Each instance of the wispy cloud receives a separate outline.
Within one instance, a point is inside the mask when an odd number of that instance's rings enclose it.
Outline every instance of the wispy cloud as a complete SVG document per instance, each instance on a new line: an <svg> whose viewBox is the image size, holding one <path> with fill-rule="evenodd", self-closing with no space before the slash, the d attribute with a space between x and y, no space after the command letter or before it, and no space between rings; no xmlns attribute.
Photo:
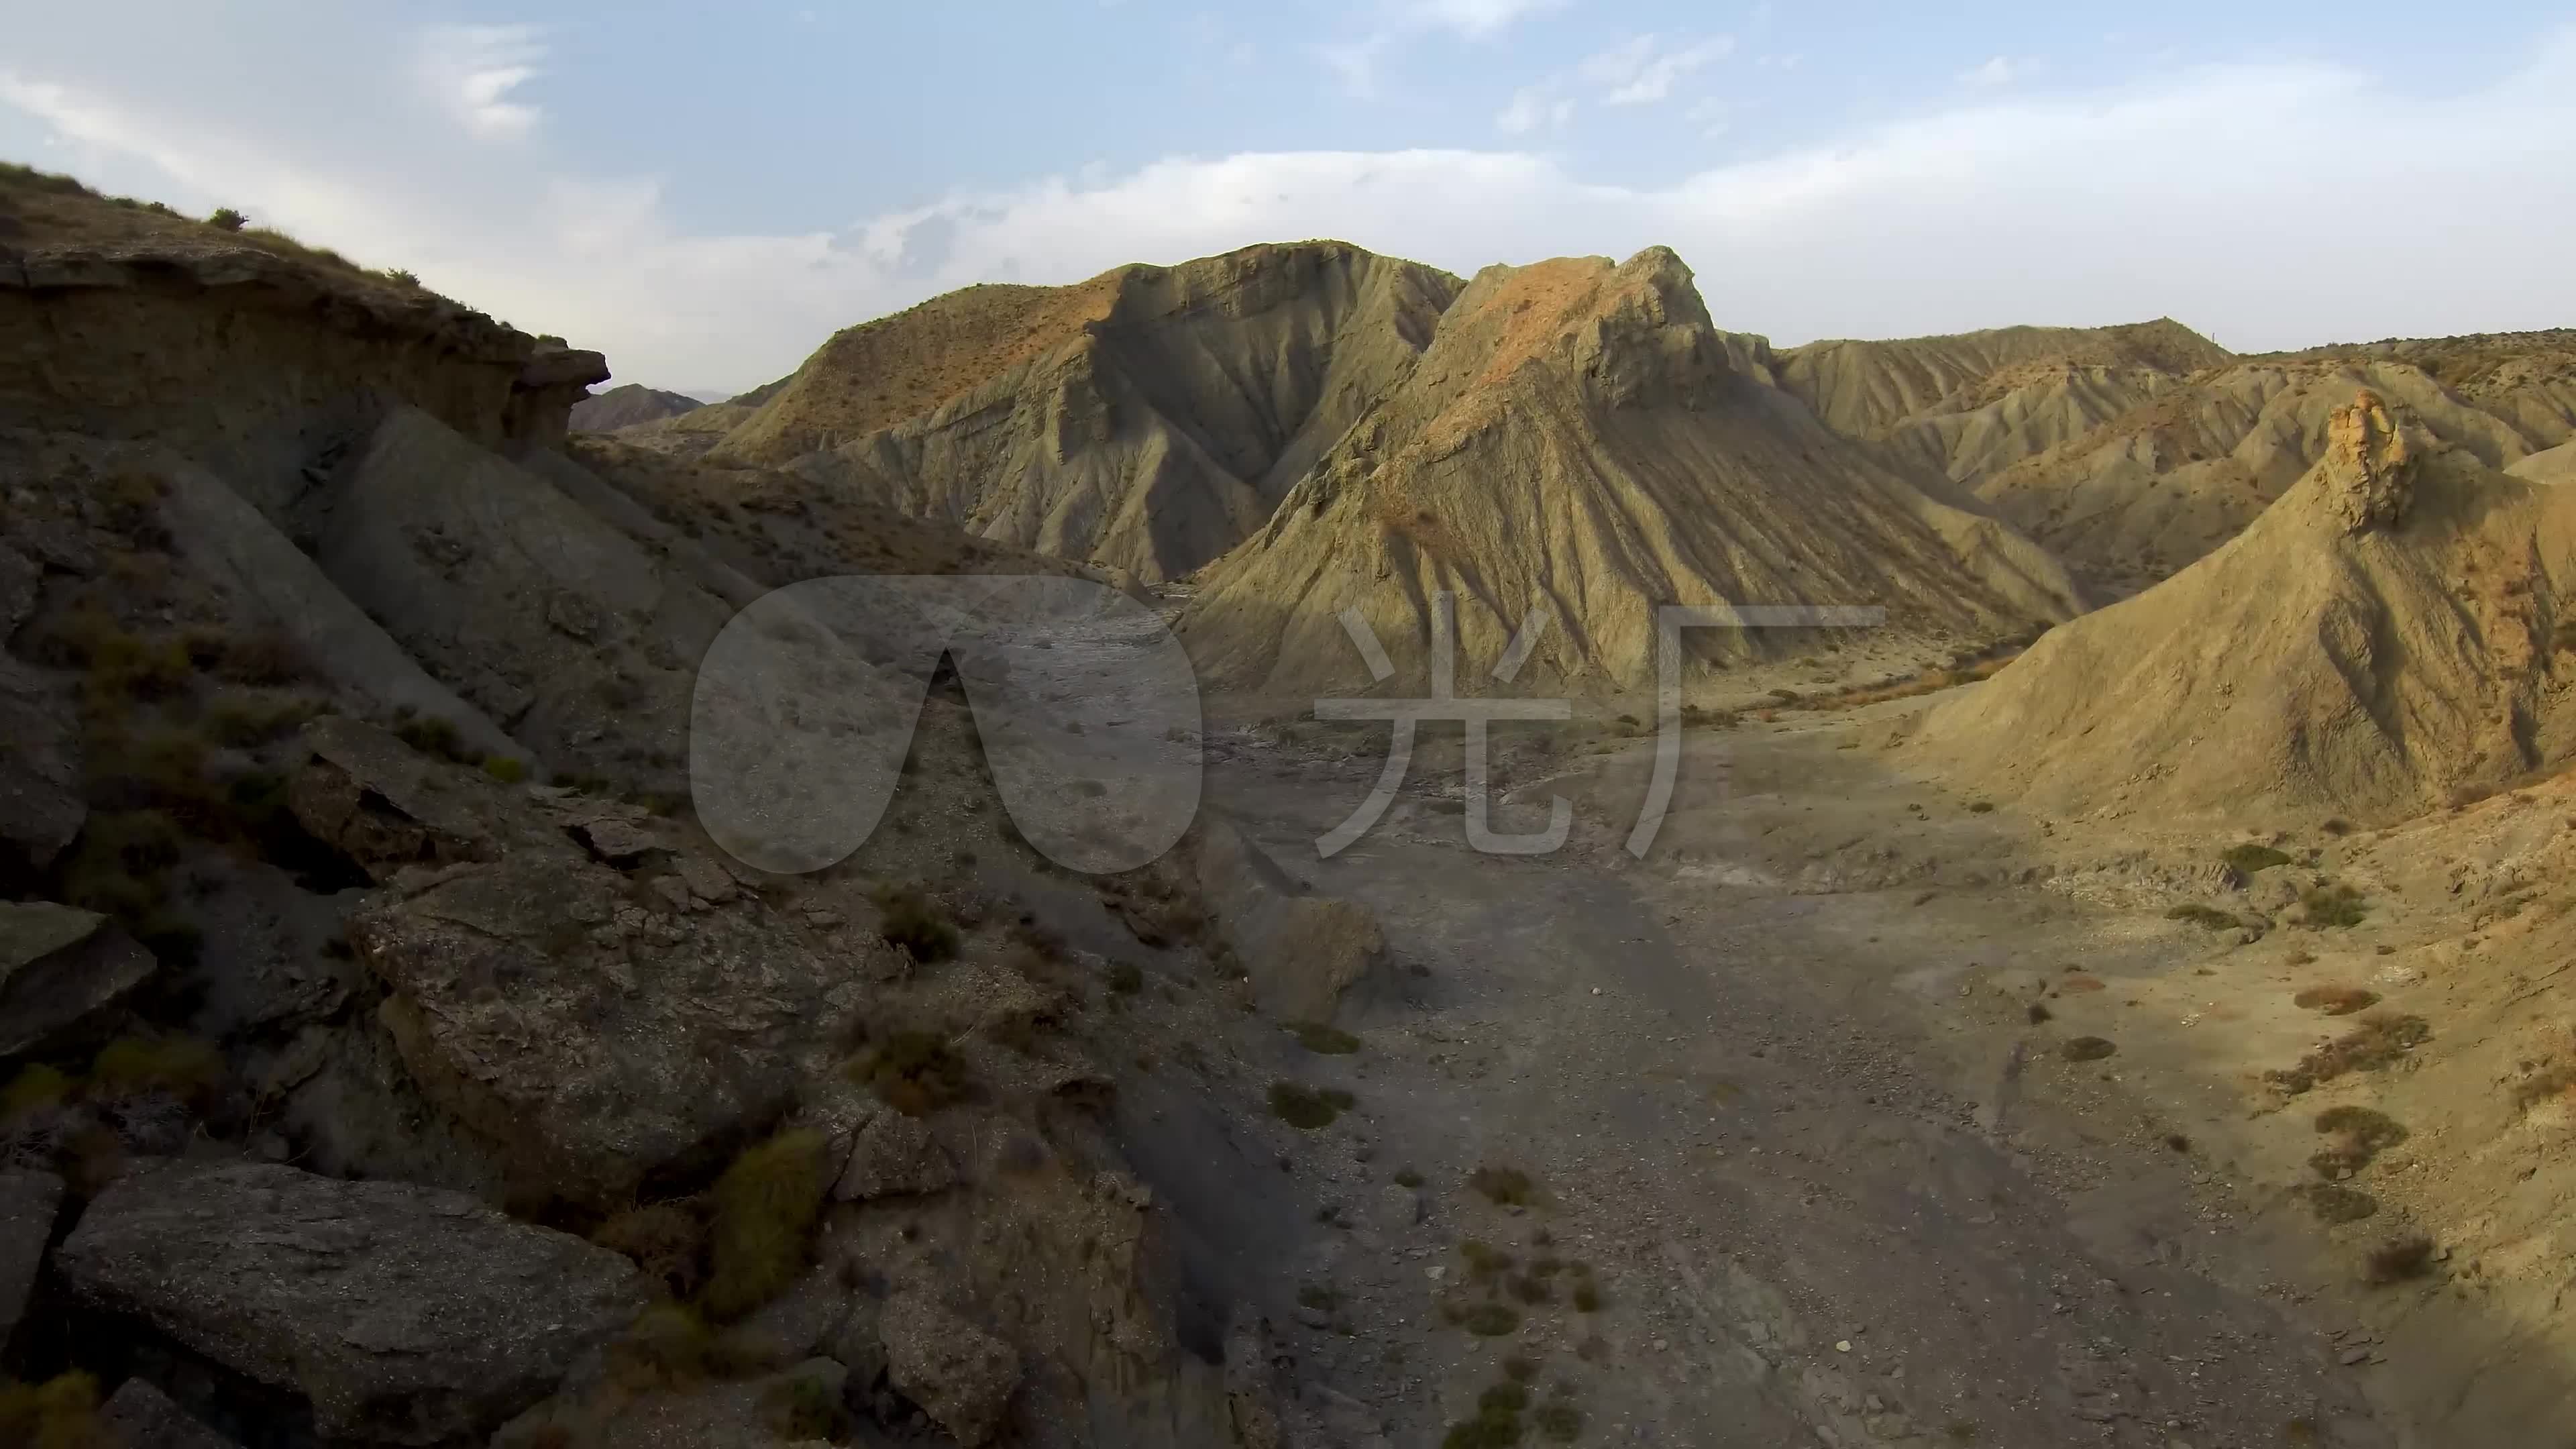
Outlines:
<svg viewBox="0 0 2576 1449"><path fill-rule="evenodd" d="M2029 68L2028 63L2018 63L2003 55L1997 55L1961 73L1959 79L1964 84L1980 88L1999 88L2007 85L2026 73Z"/></svg>
<svg viewBox="0 0 2576 1449"><path fill-rule="evenodd" d="M1470 37L1482 37L1496 34L1529 17L1565 8L1572 0L1414 0L1404 13L1412 28L1445 28Z"/></svg>
<svg viewBox="0 0 2576 1449"><path fill-rule="evenodd" d="M2022 322L2098 323L2173 314L2243 348L2289 347L2332 338L2502 330L2576 313L2576 279L2558 254L2576 227L2576 194L2529 178L2576 174L2576 28L2533 44L2521 69L2444 98L2350 68L2292 63L2201 69L2044 97L2008 90L1793 149L1632 184L1606 184L1535 148L1261 153L1171 159L957 195L832 231L760 234L691 228L676 221L669 193L688 180L563 171L541 147L493 149L442 105L421 101L414 116L369 101L407 92L413 58L381 34L346 25L305 51L310 83L250 105L222 66L130 64L104 19L69 43L14 45L0 68L0 102L116 164L115 189L225 201L372 265L396 265L519 324L604 349L623 380L740 387L782 374L833 329L975 280L1073 281L1125 260L1172 261L1278 237L1326 235L1467 272L1485 263L1673 245L1705 276L1754 279L1710 295L1720 321L1789 341L1829 335L1907 335ZM2513 226L2474 208L2421 208L2402 229L2340 225L2352 197L2436 174L2461 193L2517 196ZM249 44L223 16L180 11L172 52ZM2245 134L2265 137L2265 166L2238 165ZM1697 126L1723 119L1694 101L1675 108Z"/></svg>
<svg viewBox="0 0 2576 1449"><path fill-rule="evenodd" d="M1735 43L1730 37L1719 36L1669 43L1649 33L1586 59L1577 72L1586 81L1602 89L1601 102L1608 105L1650 104L1667 98L1677 82L1732 53Z"/></svg>
<svg viewBox="0 0 2576 1449"><path fill-rule="evenodd" d="M538 77L545 52L539 28L525 25L444 25L429 28L417 36L417 74L432 96L474 134L487 139L508 139L525 135L536 127L543 115L537 106L513 99L511 94Z"/></svg>
<svg viewBox="0 0 2576 1449"><path fill-rule="evenodd" d="M1546 127L1562 128L1571 120L1575 107L1574 101L1543 86L1532 86L1516 91L1507 108L1496 117L1496 128L1507 135L1521 135Z"/></svg>
<svg viewBox="0 0 2576 1449"><path fill-rule="evenodd" d="M1380 65L1396 47L1407 41L1444 31L1473 40L1490 40L1528 18L1566 8L1573 0L1393 0L1374 14L1372 27L1351 38L1324 42L1313 49L1346 93L1365 98L1377 93Z"/></svg>

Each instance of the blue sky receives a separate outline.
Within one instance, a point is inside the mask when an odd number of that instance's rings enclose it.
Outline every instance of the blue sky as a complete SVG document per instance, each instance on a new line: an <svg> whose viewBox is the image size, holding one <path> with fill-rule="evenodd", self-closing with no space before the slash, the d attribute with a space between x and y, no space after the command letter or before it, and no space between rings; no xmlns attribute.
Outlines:
<svg viewBox="0 0 2576 1449"><path fill-rule="evenodd" d="M1017 5L392 3L387 0L132 0L16 15L0 64L0 153L199 209L224 204L607 353L622 379L695 389L739 389L786 371L830 330L972 280L1070 281L1124 260L1172 261L1255 241L1326 234L1453 268L1672 245L1695 267L1715 319L1789 343L1826 335L1899 335L2019 322L2105 323L2170 313L2237 348L2576 322L2576 24L2540 6L2325 3L1695 5L1594 0L1362 0L1313 8L1087 0Z"/></svg>

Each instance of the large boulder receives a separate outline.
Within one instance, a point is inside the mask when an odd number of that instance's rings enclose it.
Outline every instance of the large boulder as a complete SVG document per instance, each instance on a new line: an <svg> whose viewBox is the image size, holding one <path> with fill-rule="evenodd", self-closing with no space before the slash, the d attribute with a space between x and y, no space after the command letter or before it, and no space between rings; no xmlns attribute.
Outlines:
<svg viewBox="0 0 2576 1449"><path fill-rule="evenodd" d="M22 1315L39 1274L64 1189L63 1180L49 1172L0 1170L0 1346L5 1346L11 1332Z"/></svg>
<svg viewBox="0 0 2576 1449"><path fill-rule="evenodd" d="M889 1108L878 1112L855 1136L852 1149L833 1191L837 1200L862 1200L901 1194L926 1194L940 1191L958 1182L956 1166L922 1121L905 1113Z"/></svg>
<svg viewBox="0 0 2576 1449"><path fill-rule="evenodd" d="M922 1291L897 1292L885 1305L880 1328L890 1382L968 1449L988 1443L1000 1429L1021 1376L1020 1360L1011 1346L982 1331Z"/></svg>
<svg viewBox="0 0 2576 1449"><path fill-rule="evenodd" d="M51 902L0 902L0 1059L23 1052L113 1006L151 976L158 966L153 956L101 914Z"/></svg>
<svg viewBox="0 0 2576 1449"><path fill-rule="evenodd" d="M401 1183L339 1181L268 1163L173 1163L131 1171L100 1194L55 1256L56 1268L78 1296L97 1307L141 1320L176 1342L252 1379L300 1392L312 1402L316 1430L327 1439L429 1446L481 1434L549 1393L577 1359L629 1323L648 1301L642 1276L625 1258L562 1233L513 1221L462 1194Z"/></svg>
<svg viewBox="0 0 2576 1449"><path fill-rule="evenodd" d="M718 861L636 806L544 787L506 788L479 771L425 759L382 732L350 721L319 721L309 736L316 758L289 787L297 818L391 883L352 913L348 932L362 962L392 991L379 1013L420 1089L485 1143L517 1191L603 1207L621 1204L656 1168L700 1166L790 1108L801 1084L826 1071L855 1039L864 984L852 963L825 959L800 927L739 886Z"/></svg>
<svg viewBox="0 0 2576 1449"><path fill-rule="evenodd" d="M1261 1008L1289 1020L1330 1021L1344 993L1384 959L1385 941L1374 914L1354 902L1311 893L1230 822L1211 814L1202 820L1195 864L1199 891L1221 936L1247 974Z"/></svg>
<svg viewBox="0 0 2576 1449"><path fill-rule="evenodd" d="M0 653L0 736L10 743L0 754L0 841L15 847L31 866L42 870L77 836L86 818L76 717L64 690L37 670Z"/></svg>

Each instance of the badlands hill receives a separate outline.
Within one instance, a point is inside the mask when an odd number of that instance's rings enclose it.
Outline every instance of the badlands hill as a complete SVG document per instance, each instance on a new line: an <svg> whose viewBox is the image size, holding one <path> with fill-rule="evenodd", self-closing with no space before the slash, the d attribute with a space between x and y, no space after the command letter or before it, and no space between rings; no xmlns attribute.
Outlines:
<svg viewBox="0 0 2576 1449"><path fill-rule="evenodd" d="M1261 525L1290 486L1411 367L1459 285L1447 274L1331 241L1255 247L1174 267L1124 266L1072 287L975 286L836 334L787 380L725 404L726 433L705 455L709 463L790 468L996 540L1119 567L1151 581L1201 566ZM665 431L697 430L694 414Z"/></svg>
<svg viewBox="0 0 2576 1449"><path fill-rule="evenodd" d="M640 384L627 384L583 398L572 407L568 426L575 432L605 432L643 424L697 410L704 405L698 399L679 393L653 389Z"/></svg>
<svg viewBox="0 0 2576 1449"><path fill-rule="evenodd" d="M2093 329L2019 326L1965 334L1887 341L1821 341L1784 352L1779 380L1839 432L1882 445L1895 457L1969 484L2032 453L2079 436L2199 369L2224 364L2231 354L2169 318L2146 323Z"/></svg>
<svg viewBox="0 0 2576 1449"><path fill-rule="evenodd" d="M1887 343L1821 342L1787 352L1781 378L1839 430L1910 466L1938 471L1984 498L2102 594L2126 594L2166 576L2237 533L2322 457L2331 415L2362 387L2406 406L2429 432L2500 470L2576 436L2576 334L2545 332L2329 346L2287 354L2235 357L2169 320L2097 330L2025 328Z"/></svg>
<svg viewBox="0 0 2576 1449"><path fill-rule="evenodd" d="M1616 265L1604 257L1485 269L1449 309L1418 365L1300 482L1259 535L1211 568L1180 629L1196 660L1221 685L1259 691L1348 690L1369 683L1338 616L1356 608L1399 667L1390 689L1420 678L1435 593L1458 597L1459 690L1485 691L1515 629L1536 609L1549 626L1512 685L1651 686L1656 603L1883 605L1899 629L1997 634L2072 615L2080 606L2063 572L2038 549L1964 500L1942 500L1822 425L1799 399L1774 384L1768 344L1714 328L1681 260L1658 247ZM1720 662L1787 648L1759 630L1687 636L1693 658Z"/></svg>
<svg viewBox="0 0 2576 1449"><path fill-rule="evenodd" d="M2337 814L2384 821L2417 813L2457 793L2490 791L2576 753L2576 715L2568 692L2569 650L2576 647L2576 495L2497 472L2474 447L2447 442L2399 402L2364 391L2330 416L2320 461L2242 532L2155 588L2055 629L1986 684L1929 712L1904 748L1977 790L2041 813L2118 811L2303 821Z"/></svg>
<svg viewBox="0 0 2576 1449"><path fill-rule="evenodd" d="M285 237L203 224L49 175L0 167L0 730L0 1442L393 1445L1008 1443L1177 1449L1317 1442L1258 1319L1295 1290L1260 1277L1269 1222L1312 1225L1311 1200L1226 1201L1296 1146L1259 1101L1283 1049L1249 1007L1325 1020L1377 948L1364 911L1286 886L1258 849L1213 821L1167 858L1110 880L1052 874L996 797L963 702L883 667L885 619L771 606L752 623L782 663L769 682L801 706L860 676L918 716L888 824L828 867L773 875L718 846L689 767L708 748L698 664L746 606L818 576L1088 573L789 471L706 465L566 428L606 361ZM1158 982L1123 1011L1093 1010L1097 977Z"/></svg>

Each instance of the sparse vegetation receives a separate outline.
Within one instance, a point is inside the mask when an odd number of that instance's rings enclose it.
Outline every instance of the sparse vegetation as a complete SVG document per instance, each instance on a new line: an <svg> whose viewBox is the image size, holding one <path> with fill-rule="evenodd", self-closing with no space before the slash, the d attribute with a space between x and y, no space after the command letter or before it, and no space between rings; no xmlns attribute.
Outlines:
<svg viewBox="0 0 2576 1449"><path fill-rule="evenodd" d="M2241 875L2250 876L2265 870L2290 863L2292 857L2287 853L2265 844L2246 842L2228 848L2222 855L2223 862L2231 869Z"/></svg>
<svg viewBox="0 0 2576 1449"><path fill-rule="evenodd" d="M1521 1316L1518 1310L1502 1302L1484 1302L1468 1307L1459 1318L1460 1325L1472 1334L1481 1337L1502 1337L1516 1332L1520 1325Z"/></svg>
<svg viewBox="0 0 2576 1449"><path fill-rule="evenodd" d="M2168 918L2187 922L2211 930L2227 930L2239 928L2242 924L2239 918L2230 913L2197 903L2176 905L2166 913Z"/></svg>
<svg viewBox="0 0 2576 1449"><path fill-rule="evenodd" d="M2365 1255L2364 1280L2373 1286L2386 1286L2428 1275L2432 1271L2436 1246L2430 1237L2420 1234L2407 1234L2388 1239Z"/></svg>
<svg viewBox="0 0 2576 1449"><path fill-rule="evenodd" d="M2105 1037L2087 1035L2071 1038L2062 1044L2060 1049L2062 1057L2071 1062L2090 1062L2110 1057L2116 1053L2116 1045Z"/></svg>
<svg viewBox="0 0 2576 1449"><path fill-rule="evenodd" d="M218 208L206 218L207 224L225 232L241 232L247 224L248 217L238 210L227 206Z"/></svg>
<svg viewBox="0 0 2576 1449"><path fill-rule="evenodd" d="M514 757L498 755L487 755L480 761L480 767L485 774L499 783L516 784L526 777L526 763Z"/></svg>
<svg viewBox="0 0 2576 1449"><path fill-rule="evenodd" d="M1271 1085L1268 1101L1273 1114L1291 1125L1304 1130L1317 1130L1331 1125L1341 1113L1356 1105L1351 1093L1335 1089L1312 1089L1296 1083L1282 1080Z"/></svg>
<svg viewBox="0 0 2576 1449"><path fill-rule="evenodd" d="M1419 1188L1425 1180L1418 1171L1410 1167L1404 1167L1395 1173L1392 1180L1398 1185L1408 1188Z"/></svg>
<svg viewBox="0 0 2576 1449"><path fill-rule="evenodd" d="M2301 924L2313 929L2332 927L2348 928L2359 925L2366 916L2367 903L2358 890L2347 884L2322 884L2304 892L2299 899L2302 912Z"/></svg>
<svg viewBox="0 0 2576 1449"><path fill-rule="evenodd" d="M2307 988L2296 993L2292 999L2296 1006L2334 1016L2350 1015L2376 1005L2381 998L2374 991L2345 985L2332 985Z"/></svg>
<svg viewBox="0 0 2576 1449"><path fill-rule="evenodd" d="M2516 1110L2525 1112L2542 1103L2576 1090L2576 1063L2564 1063L2535 1070L2516 1084L2512 1094Z"/></svg>
<svg viewBox="0 0 2576 1449"><path fill-rule="evenodd" d="M1545 1439L1557 1443L1573 1443L1580 1437L1584 1424L1584 1418L1578 1405L1569 1398L1552 1397L1532 1410L1531 1421Z"/></svg>
<svg viewBox="0 0 2576 1449"><path fill-rule="evenodd" d="M954 958L962 941L959 932L944 912L922 892L909 886L890 885L879 888L874 897L881 914L880 936L889 944L904 948L915 961L926 964Z"/></svg>
<svg viewBox="0 0 2576 1449"><path fill-rule="evenodd" d="M2429 1024L2420 1016L2374 1011L2362 1014L2358 1027L2308 1053L2294 1070L2269 1074L2273 1080L2294 1093L2358 1070L2381 1070L2403 1057L2408 1050L2430 1039Z"/></svg>
<svg viewBox="0 0 2576 1449"><path fill-rule="evenodd" d="M1996 808L1993 802L1981 799L1971 803L1968 808L1971 813L1980 814L1990 813Z"/></svg>
<svg viewBox="0 0 2576 1449"><path fill-rule="evenodd" d="M702 1300L710 1314L719 1319L738 1317L775 1297L804 1268L810 1236L820 1216L830 1181L823 1136L817 1131L800 1130L783 1133L742 1153L717 1181L712 1191L713 1213L710 1236L710 1273Z"/></svg>
<svg viewBox="0 0 2576 1449"><path fill-rule="evenodd" d="M970 1096L973 1085L970 1068L943 1037L930 1031L897 1031L852 1062L847 1072L852 1080L871 1087L889 1105L910 1116L923 1116Z"/></svg>
<svg viewBox="0 0 2576 1449"><path fill-rule="evenodd" d="M2320 1181L2302 1184L2292 1190L2305 1201L2317 1220L2328 1225L2338 1225L2363 1220L2375 1214L2378 1208L2377 1200L2371 1194L2337 1183Z"/></svg>
<svg viewBox="0 0 2576 1449"><path fill-rule="evenodd" d="M638 1206L613 1215L592 1234L591 1241L628 1257L676 1298L692 1297L703 1283L707 1230L698 1213L686 1203L667 1202Z"/></svg>
<svg viewBox="0 0 2576 1449"><path fill-rule="evenodd" d="M60 1374L39 1384L0 1380L0 1442L23 1445L30 1449L114 1449L122 1440L112 1436L98 1418L100 1395L97 1380L88 1373L75 1371Z"/></svg>
<svg viewBox="0 0 2576 1449"><path fill-rule="evenodd" d="M1132 962L1121 961L1110 964L1105 981L1109 990L1116 995L1135 995L1142 991L1144 981L1142 968Z"/></svg>
<svg viewBox="0 0 2576 1449"><path fill-rule="evenodd" d="M2026 1015L2029 1022L2034 1025L2044 1024L2053 1018L2053 1011L2043 1003L2033 1001L2026 1009Z"/></svg>
<svg viewBox="0 0 2576 1449"><path fill-rule="evenodd" d="M1302 1022L1291 1025L1290 1029L1300 1045L1310 1052L1326 1055L1346 1055L1358 1052L1362 1044L1355 1035L1325 1023L1315 1022Z"/></svg>
<svg viewBox="0 0 2576 1449"><path fill-rule="evenodd" d="M1514 1167L1487 1165L1476 1169L1467 1180L1469 1187L1495 1204L1503 1206L1524 1206L1532 1202L1535 1192L1535 1183L1525 1171Z"/></svg>
<svg viewBox="0 0 2576 1449"><path fill-rule="evenodd" d="M137 1096L157 1092L199 1107L221 1090L227 1073L223 1057L210 1042L176 1034L120 1037L100 1050L89 1073L90 1091L101 1096Z"/></svg>

